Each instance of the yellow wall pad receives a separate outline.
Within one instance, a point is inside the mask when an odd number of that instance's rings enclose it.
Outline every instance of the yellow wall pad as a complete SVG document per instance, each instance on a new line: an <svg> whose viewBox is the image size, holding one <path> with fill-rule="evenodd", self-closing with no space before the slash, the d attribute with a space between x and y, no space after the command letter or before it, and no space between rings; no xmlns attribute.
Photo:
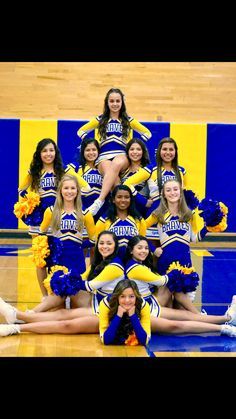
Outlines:
<svg viewBox="0 0 236 419"><path fill-rule="evenodd" d="M57 143L57 120L20 120L20 133L19 156L19 185L25 177L27 175L32 158L37 146L38 142L45 138L50 138ZM20 219L18 223L18 228L28 229Z"/></svg>

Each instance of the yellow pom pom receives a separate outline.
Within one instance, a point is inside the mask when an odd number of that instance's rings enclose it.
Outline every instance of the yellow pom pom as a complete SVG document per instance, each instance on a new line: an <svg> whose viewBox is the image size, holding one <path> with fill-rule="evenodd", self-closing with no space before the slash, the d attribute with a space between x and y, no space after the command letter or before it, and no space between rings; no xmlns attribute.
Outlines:
<svg viewBox="0 0 236 419"><path fill-rule="evenodd" d="M28 204L29 209L28 210L28 214L31 214L35 208L35 207L39 205L40 201L40 195L32 191L31 191L27 193L26 197Z"/></svg>
<svg viewBox="0 0 236 419"><path fill-rule="evenodd" d="M180 261L174 261L176 262L172 262L169 266L167 272L168 273L175 269L179 270L180 271L185 274L189 274L196 271L195 270L193 267L189 267L181 265L179 262Z"/></svg>
<svg viewBox="0 0 236 419"><path fill-rule="evenodd" d="M193 267L189 267L183 266L181 270L184 274L189 274L196 271L195 270Z"/></svg>
<svg viewBox="0 0 236 419"><path fill-rule="evenodd" d="M64 266L59 265L56 265L52 266L51 270L52 274L55 272L59 271L57 270L62 270L64 274L67 273L68 273L68 268Z"/></svg>
<svg viewBox="0 0 236 419"><path fill-rule="evenodd" d="M53 292L50 285L51 277L51 275L49 275L45 278L47 279L44 279L43 283L48 293L48 295L52 295L53 293Z"/></svg>
<svg viewBox="0 0 236 419"><path fill-rule="evenodd" d="M36 206L38 206L40 202L40 195L32 191L27 193L24 197L20 197L19 201L14 204L14 208L13 213L14 213L16 217L21 219L24 215L28 215L32 213Z"/></svg>
<svg viewBox="0 0 236 419"><path fill-rule="evenodd" d="M180 261L175 261L177 262L172 262L169 266L167 272L168 273L173 270L175 269L180 270L182 269L182 267L179 262Z"/></svg>
<svg viewBox="0 0 236 419"><path fill-rule="evenodd" d="M44 267L46 264L45 260L50 253L50 250L48 244L48 239L46 235L40 235L42 236L37 236L33 238L32 242L32 246L30 250L31 250L33 254L31 257L33 261L37 267Z"/></svg>
<svg viewBox="0 0 236 419"><path fill-rule="evenodd" d="M220 207L224 215L227 215L228 213L228 207L224 204L221 202L219 202Z"/></svg>

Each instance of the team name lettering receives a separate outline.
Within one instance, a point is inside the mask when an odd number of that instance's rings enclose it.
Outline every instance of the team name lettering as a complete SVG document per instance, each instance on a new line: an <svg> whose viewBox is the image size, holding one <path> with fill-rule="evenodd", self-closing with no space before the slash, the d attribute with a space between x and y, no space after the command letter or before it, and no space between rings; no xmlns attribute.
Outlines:
<svg viewBox="0 0 236 419"><path fill-rule="evenodd" d="M129 236L134 237L132 236L138 235L138 231L135 227L129 226L116 226L109 229L110 230L115 233L115 235L120 237L125 236Z"/></svg>
<svg viewBox="0 0 236 419"><path fill-rule="evenodd" d="M86 181L87 183L92 184L102 185L102 176L99 174L86 174L88 175L84 175L83 177Z"/></svg>
<svg viewBox="0 0 236 419"><path fill-rule="evenodd" d="M169 180L175 180L176 178L176 176L174 175L163 175L162 178L162 182L164 183Z"/></svg>
<svg viewBox="0 0 236 419"><path fill-rule="evenodd" d="M189 224L184 222L181 222L177 220L172 220L174 221L170 221L163 225L162 228L163 233L174 230L182 230L189 231Z"/></svg>
<svg viewBox="0 0 236 419"><path fill-rule="evenodd" d="M107 127L106 133L107 132L117 132L122 133L122 125L119 123L109 123Z"/></svg>
<svg viewBox="0 0 236 419"><path fill-rule="evenodd" d="M41 179L40 184L41 188L51 187L55 187L56 186L55 181L56 180L54 176L52 177L46 177Z"/></svg>
<svg viewBox="0 0 236 419"><path fill-rule="evenodd" d="M66 220L61 220L61 230L65 230L76 231L77 229L77 221L75 220L64 219Z"/></svg>

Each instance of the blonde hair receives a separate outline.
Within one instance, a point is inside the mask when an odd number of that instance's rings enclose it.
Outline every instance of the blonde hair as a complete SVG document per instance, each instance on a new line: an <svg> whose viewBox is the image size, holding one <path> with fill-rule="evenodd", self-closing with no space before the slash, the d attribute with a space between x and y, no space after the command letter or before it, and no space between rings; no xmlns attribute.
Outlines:
<svg viewBox="0 0 236 419"><path fill-rule="evenodd" d="M153 212L157 217L157 223L164 224L165 224L165 216L168 211L169 211L168 204L167 200L164 194L165 194L165 186L170 182L175 182L179 185L180 191L180 198L178 204L178 210L179 220L183 222L188 222L192 217L192 211L188 208L184 195L182 186L180 182L174 179L172 180L168 180L164 182L163 187L161 193L161 200L159 205L157 209Z"/></svg>
<svg viewBox="0 0 236 419"><path fill-rule="evenodd" d="M83 221L82 204L80 187L76 176L71 175L67 174L62 177L62 178L58 186L57 193L57 197L54 206L52 214L52 220L51 224L52 232L55 233L60 229L61 218L61 214L64 207L64 202L61 191L63 186L64 182L69 181L74 181L75 184L77 189L77 195L74 201L74 210L76 214L77 222L77 230L81 233L82 233L84 224L83 225Z"/></svg>

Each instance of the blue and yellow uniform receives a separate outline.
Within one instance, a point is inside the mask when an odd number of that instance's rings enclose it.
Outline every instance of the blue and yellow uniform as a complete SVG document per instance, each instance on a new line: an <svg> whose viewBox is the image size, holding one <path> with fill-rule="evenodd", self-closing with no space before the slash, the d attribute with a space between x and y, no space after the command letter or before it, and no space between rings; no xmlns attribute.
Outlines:
<svg viewBox="0 0 236 419"><path fill-rule="evenodd" d="M96 224L96 235L97 237L101 231L107 230L111 231L117 236L119 244L119 257L123 260L126 250L128 242L132 237L140 234L141 235L145 236L146 232L146 224L144 218L138 219L134 219L132 216L128 215L124 220L117 217L113 222L108 218L100 217Z"/></svg>
<svg viewBox="0 0 236 419"><path fill-rule="evenodd" d="M140 293L143 298L149 303L151 315L155 317L159 317L161 308L157 300L152 293L150 287L156 286L160 287L166 285L168 281L168 275L158 275L151 271L148 267L144 265L140 262L133 259L130 259L126 266L125 271L126 277L131 280L135 281L138 287Z"/></svg>
<svg viewBox="0 0 236 419"><path fill-rule="evenodd" d="M119 155L126 155L126 144L131 140L132 136L132 129L140 133L142 139L146 141L151 138L151 132L143 125L135 119L129 116L129 121L131 129L127 139L123 138L122 133L122 122L118 119L109 119L106 129L107 134L105 139L101 139L98 134L98 128L102 115L100 115L92 119L87 123L80 128L77 133L79 137L83 140L89 132L95 130L95 137L100 144L100 152L99 156L97 160L97 164L104 160L109 160Z"/></svg>
<svg viewBox="0 0 236 419"><path fill-rule="evenodd" d="M154 166L150 178L150 182L149 187L151 192L150 195L153 201L153 205L148 209L147 213L147 217L157 208L160 202L160 192L158 186L158 175L157 166ZM176 176L174 170L166 170L163 166L161 170L162 174L162 185L168 180L176 180ZM147 228L147 232L146 237L153 240L159 240L158 230L156 225L151 226L153 227ZM182 187L186 189L188 186L188 179L186 171L182 166L178 166L179 171L181 179Z"/></svg>
<svg viewBox="0 0 236 419"><path fill-rule="evenodd" d="M49 206L54 205L56 197L57 184L56 179L54 172L48 172L43 170L40 177L38 193L40 197L40 205L36 206L34 210L30 215L22 217L22 221L27 225L29 225L29 234L33 235L34 234L39 234L40 230L40 225L43 219L44 212ZM22 192L28 189L31 190L32 178L30 171L20 185L18 191L21 196Z"/></svg>
<svg viewBox="0 0 236 419"><path fill-rule="evenodd" d="M81 191L81 195L83 210L85 210L92 205L95 200L99 197L102 188L103 178L97 167L91 167L86 164L84 168L78 163L73 162L68 165L66 169L66 173L72 169L78 176L84 180L85 184L89 186L89 188L83 188ZM100 216L105 213L108 207L108 198L106 198L105 202L94 218L96 222Z"/></svg>
<svg viewBox="0 0 236 419"><path fill-rule="evenodd" d="M78 231L77 224L77 219L75 211L71 213L67 213L64 211L62 211L61 216L60 229L52 236L59 238L61 244L62 250L57 263L59 265L65 266L69 269L75 269L77 272L82 273L86 270L85 260L82 248L82 239L83 241L82 233ZM83 212L83 221L86 227L90 239L93 244L95 243L95 226L92 214L88 210ZM43 221L40 226L40 231L43 232L47 231L52 219L52 215L53 207L51 206L45 210Z"/></svg>
<svg viewBox="0 0 236 419"><path fill-rule="evenodd" d="M37 192L40 197L40 205L36 206L34 210L30 215L22 217L22 221L29 226L29 234L32 235L39 234L40 230L40 225L43 219L44 213L46 209L54 204L56 199L57 189L57 181L56 176L53 171L47 172L46 170L42 170L39 182L39 187ZM20 185L18 191L20 195L27 190L31 191L32 177L30 170ZM83 188L85 191L89 189L88 183L80 176L76 174L72 167L67 169L67 174L75 175L78 180L80 188Z"/></svg>
<svg viewBox="0 0 236 419"><path fill-rule="evenodd" d="M199 231L197 231L197 221L195 212L192 218L189 222L183 222L179 220L179 216L172 216L168 211L165 215L164 219L165 223L163 224L157 224L160 241L163 252L158 259L158 272L161 274L165 274L172 262L179 261L180 265L190 267L192 266L190 250L190 242L196 242L202 240L207 233L206 227L204 227ZM157 219L156 215L152 213L146 220L146 224L147 228L157 223Z"/></svg>
<svg viewBox="0 0 236 419"><path fill-rule="evenodd" d="M131 189L132 195L134 196L135 202L136 207L141 215L145 217L147 210L146 205L149 198L150 193L148 183L148 175L150 179L152 171L152 165L148 165L144 167L140 167L136 172L132 172L128 167L121 175L121 183L127 186Z"/></svg>
<svg viewBox="0 0 236 419"><path fill-rule="evenodd" d="M116 285L120 280L124 279L124 269L123 264L120 258L117 255L101 272L96 275L96 268L94 272L96 276L92 279L88 281L87 279L91 269L90 265L85 272L81 276L83 280L82 283L81 289L89 292L93 294L93 301L92 299L93 310L95 314L98 314L98 310L100 301L106 296L112 293Z"/></svg>
<svg viewBox="0 0 236 419"><path fill-rule="evenodd" d="M123 319L116 314L109 322L109 316L110 308L109 304L110 296L106 296L100 303L99 308L99 330L100 336L102 343L107 344L124 344L127 337L118 335L119 327ZM136 313L129 317L135 334L140 344L146 345L150 339L151 335L151 330L150 311L148 303L143 299L140 314L140 320Z"/></svg>

